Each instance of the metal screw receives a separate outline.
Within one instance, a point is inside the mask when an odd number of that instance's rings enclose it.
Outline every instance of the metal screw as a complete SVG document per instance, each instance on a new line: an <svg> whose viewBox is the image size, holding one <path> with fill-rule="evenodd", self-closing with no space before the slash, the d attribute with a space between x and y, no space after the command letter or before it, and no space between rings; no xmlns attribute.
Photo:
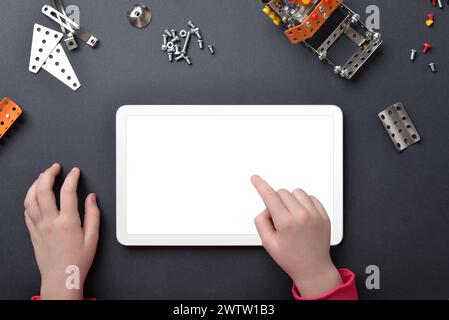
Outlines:
<svg viewBox="0 0 449 320"><path fill-rule="evenodd" d="M327 57L327 51L324 51L320 53L318 57L320 61L322 61L326 59Z"/></svg>
<svg viewBox="0 0 449 320"><path fill-rule="evenodd" d="M179 55L183 53L182 52L180 49L179 45L177 44L174 46L175 52L174 51L175 55Z"/></svg>
<svg viewBox="0 0 449 320"><path fill-rule="evenodd" d="M167 29L165 29L164 32L168 37L172 37L172 36L171 32Z"/></svg>
<svg viewBox="0 0 449 320"><path fill-rule="evenodd" d="M434 73L436 72L436 64L432 62L433 63L429 63L429 65L428 65L431 71Z"/></svg>
<svg viewBox="0 0 449 320"><path fill-rule="evenodd" d="M193 28L191 31L191 33L195 35L198 39L202 40L202 36L200 32L200 30L197 26L197 28Z"/></svg>
<svg viewBox="0 0 449 320"><path fill-rule="evenodd" d="M173 62L173 54L171 51L169 54L168 52L168 57L170 62Z"/></svg>
<svg viewBox="0 0 449 320"><path fill-rule="evenodd" d="M193 23L192 21L188 21L188 26L192 28L193 29L197 28L196 27Z"/></svg>
<svg viewBox="0 0 449 320"><path fill-rule="evenodd" d="M167 34L164 33L162 36L163 38L163 44L166 45L167 43L167 38L168 38Z"/></svg>
<svg viewBox="0 0 449 320"><path fill-rule="evenodd" d="M334 69L334 73L339 74L342 72L343 68L340 66L336 66Z"/></svg>
<svg viewBox="0 0 449 320"><path fill-rule="evenodd" d="M185 55L181 53L182 54L177 55L175 59L175 61L180 61L180 60L185 58Z"/></svg>
<svg viewBox="0 0 449 320"><path fill-rule="evenodd" d="M174 59L177 61L179 61L183 59L190 65L192 64L190 58L187 56L181 53L181 54Z"/></svg>
<svg viewBox="0 0 449 320"><path fill-rule="evenodd" d="M352 16L351 19L351 23L353 24L357 23L357 22L360 18L361 17L357 14L356 14Z"/></svg>
<svg viewBox="0 0 449 320"><path fill-rule="evenodd" d="M171 32L173 38L177 37L176 36L176 30L172 29Z"/></svg>
<svg viewBox="0 0 449 320"><path fill-rule="evenodd" d="M208 45L209 52L213 55L215 54L215 50L213 45Z"/></svg>
<svg viewBox="0 0 449 320"><path fill-rule="evenodd" d="M191 34L189 31L186 36L186 37L182 51L183 54L186 54L188 47L190 42Z"/></svg>
<svg viewBox="0 0 449 320"><path fill-rule="evenodd" d="M412 49L411 52L410 60L413 61L415 61L417 51L414 49Z"/></svg>
<svg viewBox="0 0 449 320"><path fill-rule="evenodd" d="M203 40L199 39L198 42L199 48L202 50L204 48L204 44Z"/></svg>

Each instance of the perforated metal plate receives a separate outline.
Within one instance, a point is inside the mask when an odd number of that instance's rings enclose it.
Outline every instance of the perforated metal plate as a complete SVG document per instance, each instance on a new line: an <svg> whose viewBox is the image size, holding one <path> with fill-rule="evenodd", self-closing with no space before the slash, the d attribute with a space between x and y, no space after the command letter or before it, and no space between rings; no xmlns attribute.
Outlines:
<svg viewBox="0 0 449 320"><path fill-rule="evenodd" d="M32 45L30 59L29 67L29 71L33 73L38 73L42 66L56 46L60 41L63 37L63 34L54 30L45 27L35 23L34 27Z"/></svg>
<svg viewBox="0 0 449 320"><path fill-rule="evenodd" d="M42 68L51 74L59 80L75 91L80 88L80 83L74 71L66 54L65 53L61 44L58 44L51 54L49 56L47 60L44 64Z"/></svg>
<svg viewBox="0 0 449 320"><path fill-rule="evenodd" d="M391 106L390 106L383 111L378 114L379 118L383 125L395 147L398 151L402 151L412 145L420 141L421 138L416 128L407 112L404 107L402 103L399 102Z"/></svg>

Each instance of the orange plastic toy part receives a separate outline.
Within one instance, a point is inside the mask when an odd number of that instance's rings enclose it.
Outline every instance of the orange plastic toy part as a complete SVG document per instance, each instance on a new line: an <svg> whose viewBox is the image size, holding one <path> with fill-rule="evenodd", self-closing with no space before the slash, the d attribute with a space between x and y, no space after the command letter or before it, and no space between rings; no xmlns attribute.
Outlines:
<svg viewBox="0 0 449 320"><path fill-rule="evenodd" d="M285 34L293 44L297 44L314 36L315 34L325 22L329 17L338 7L344 0L322 0L301 24L286 31L285 30Z"/></svg>
<svg viewBox="0 0 449 320"><path fill-rule="evenodd" d="M21 116L22 112L21 108L9 98L4 98L0 103L0 140L11 127L17 119Z"/></svg>

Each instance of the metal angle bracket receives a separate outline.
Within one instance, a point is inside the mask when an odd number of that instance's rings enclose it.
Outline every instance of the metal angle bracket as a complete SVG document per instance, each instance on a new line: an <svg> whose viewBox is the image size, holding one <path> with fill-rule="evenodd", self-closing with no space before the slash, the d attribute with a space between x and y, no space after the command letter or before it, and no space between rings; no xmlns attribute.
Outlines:
<svg viewBox="0 0 449 320"><path fill-rule="evenodd" d="M41 68L48 57L63 37L63 34L61 33L45 27L35 23L34 28L33 35L31 52L30 56L29 71L33 73L37 74Z"/></svg>
<svg viewBox="0 0 449 320"><path fill-rule="evenodd" d="M65 84L74 91L78 90L81 85L74 71L66 54L65 53L61 44L58 44L53 51L49 56L47 60L44 64L42 68L48 72L56 78Z"/></svg>
<svg viewBox="0 0 449 320"><path fill-rule="evenodd" d="M62 32L66 34L64 41L68 50L72 51L78 48L78 45L76 40L73 34L68 30L66 30L62 25L61 28ZM53 0L54 7L61 12L61 13L64 17L68 19L63 1L64 0Z"/></svg>
<svg viewBox="0 0 449 320"><path fill-rule="evenodd" d="M378 116L384 127L387 133L394 145L397 151L402 151L412 145L420 141L421 138L416 128L402 103L398 102L379 113Z"/></svg>

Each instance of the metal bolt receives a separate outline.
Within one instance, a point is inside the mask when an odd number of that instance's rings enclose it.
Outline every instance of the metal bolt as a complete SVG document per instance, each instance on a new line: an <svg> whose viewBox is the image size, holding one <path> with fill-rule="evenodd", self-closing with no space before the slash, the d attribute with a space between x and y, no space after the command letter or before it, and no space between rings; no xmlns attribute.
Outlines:
<svg viewBox="0 0 449 320"><path fill-rule="evenodd" d="M443 4L441 0L438 0L438 5L440 9L443 9Z"/></svg>
<svg viewBox="0 0 449 320"><path fill-rule="evenodd" d="M351 23L353 24L357 23L357 22L360 18L361 17L357 14L356 14L352 16L351 19Z"/></svg>
<svg viewBox="0 0 449 320"><path fill-rule="evenodd" d="M324 51L320 53L318 57L320 61L322 61L326 59L327 57L327 51Z"/></svg>
<svg viewBox="0 0 449 320"><path fill-rule="evenodd" d="M183 59L190 65L192 64L190 58L187 56L181 53L181 54L174 59L177 61L179 61Z"/></svg>
<svg viewBox="0 0 449 320"><path fill-rule="evenodd" d="M168 47L167 49L167 44L162 44L161 48L163 52L164 51L167 51Z"/></svg>
<svg viewBox="0 0 449 320"><path fill-rule="evenodd" d="M167 29L165 29L164 32L168 37L172 37L172 36L171 32Z"/></svg>
<svg viewBox="0 0 449 320"><path fill-rule="evenodd" d="M188 47L190 42L191 34L189 31L186 36L186 37L182 51L183 54L186 54Z"/></svg>
<svg viewBox="0 0 449 320"><path fill-rule="evenodd" d="M180 61L180 60L185 58L185 55L181 53L182 54L177 55L175 59L175 61Z"/></svg>
<svg viewBox="0 0 449 320"><path fill-rule="evenodd" d="M334 69L334 73L339 74L340 74L343 69L341 66L336 66Z"/></svg>
<svg viewBox="0 0 449 320"><path fill-rule="evenodd" d="M374 32L372 38L373 36L373 40L376 41L381 39L381 34L377 32Z"/></svg>
<svg viewBox="0 0 449 320"><path fill-rule="evenodd" d="M415 61L417 51L414 49L412 49L411 52L410 60L413 61Z"/></svg>
<svg viewBox="0 0 449 320"><path fill-rule="evenodd" d="M188 21L188 25L191 29L195 29L196 27L193 23L192 21Z"/></svg>
<svg viewBox="0 0 449 320"><path fill-rule="evenodd" d="M163 44L165 44L166 46L167 42L167 38L168 38L167 34L164 33L162 36L163 38Z"/></svg>
<svg viewBox="0 0 449 320"><path fill-rule="evenodd" d="M176 37L176 30L172 29L171 32L173 38Z"/></svg>
<svg viewBox="0 0 449 320"><path fill-rule="evenodd" d="M173 62L173 53L171 52L169 53L168 54L169 62Z"/></svg>
<svg viewBox="0 0 449 320"><path fill-rule="evenodd" d="M429 65L428 65L431 71L434 73L436 72L436 64L432 62L433 63L429 63Z"/></svg>
<svg viewBox="0 0 449 320"><path fill-rule="evenodd" d="M191 31L191 33L195 35L198 39L202 40L202 36L200 32L200 30L197 26L197 28L193 28Z"/></svg>
<svg viewBox="0 0 449 320"><path fill-rule="evenodd" d="M174 42L172 43L177 42L180 40L178 36L176 36L172 38L171 42Z"/></svg>
<svg viewBox="0 0 449 320"><path fill-rule="evenodd" d="M178 55L182 53L182 51L180 49L179 45L177 44L174 46L175 52L174 51L175 55Z"/></svg>
<svg viewBox="0 0 449 320"><path fill-rule="evenodd" d="M208 45L209 52L213 55L215 54L215 50L213 45Z"/></svg>
<svg viewBox="0 0 449 320"><path fill-rule="evenodd" d="M202 50L204 48L204 44L203 40L199 39L198 42L199 48Z"/></svg>

